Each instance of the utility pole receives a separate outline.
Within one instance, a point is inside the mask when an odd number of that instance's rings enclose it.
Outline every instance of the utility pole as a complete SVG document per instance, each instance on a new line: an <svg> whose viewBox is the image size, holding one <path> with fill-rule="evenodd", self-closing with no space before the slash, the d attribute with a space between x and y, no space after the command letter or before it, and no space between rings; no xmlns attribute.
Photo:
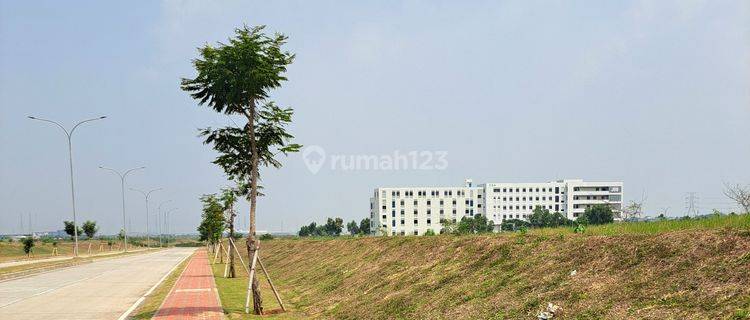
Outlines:
<svg viewBox="0 0 750 320"><path fill-rule="evenodd" d="M103 116L96 118L89 119L81 121L74 125L70 131L57 122L50 120L28 116L29 119L52 123L56 125L65 132L67 137L68 147L70 176L71 194L73 216L74 230L74 239L75 243L74 250L74 256L78 257L78 238L77 225L76 210L75 195L74 180L73 167L72 144L72 135L77 127L82 124L88 122L104 119L107 117Z"/></svg>
<svg viewBox="0 0 750 320"><path fill-rule="evenodd" d="M688 217L692 216L696 216L699 215L699 208L698 204L699 198L697 192L689 192L687 193L686 194L685 200L686 206L686 213Z"/></svg>
<svg viewBox="0 0 750 320"><path fill-rule="evenodd" d="M129 189L140 193L144 196L145 200L146 210L146 239L147 237L146 245L148 249L150 246L150 241L149 222L149 210L148 201L151 194L153 192L158 191L163 189L159 188L148 191L144 191L132 188Z"/></svg>

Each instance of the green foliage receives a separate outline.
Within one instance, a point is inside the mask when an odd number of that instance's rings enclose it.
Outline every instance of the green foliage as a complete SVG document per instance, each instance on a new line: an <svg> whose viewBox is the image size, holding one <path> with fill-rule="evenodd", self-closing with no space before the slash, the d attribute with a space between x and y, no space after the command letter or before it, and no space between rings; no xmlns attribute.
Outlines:
<svg viewBox="0 0 750 320"><path fill-rule="evenodd" d="M424 234L424 236L433 236L437 234L432 230L432 229L428 229Z"/></svg>
<svg viewBox="0 0 750 320"><path fill-rule="evenodd" d="M329 236L339 236L343 230L343 220L340 218L327 218L327 222L324 226L325 234Z"/></svg>
<svg viewBox="0 0 750 320"><path fill-rule="evenodd" d="M440 219L440 223L442 227L440 231L440 234L452 234L457 233L457 229L458 227L456 223L452 220L444 219Z"/></svg>
<svg viewBox="0 0 750 320"><path fill-rule="evenodd" d="M117 236L120 241L124 240L126 235L126 233L124 229L121 229L118 234Z"/></svg>
<svg viewBox="0 0 750 320"><path fill-rule="evenodd" d="M586 228L584 224L578 224L574 230L574 233L579 234L581 234L585 232Z"/></svg>
<svg viewBox="0 0 750 320"><path fill-rule="evenodd" d="M301 237L316 236L321 236L323 235L323 231L322 226L318 227L316 222L312 222L308 225L304 226L302 226L297 234Z"/></svg>
<svg viewBox="0 0 750 320"><path fill-rule="evenodd" d="M84 222L83 226L83 230L86 235L88 239L93 239L98 230L98 228L95 221L92 221L88 220Z"/></svg>
<svg viewBox="0 0 750 320"><path fill-rule="evenodd" d="M523 235L524 235L528 233L528 227L526 226L522 226L517 230Z"/></svg>
<svg viewBox="0 0 750 320"><path fill-rule="evenodd" d="M523 227L529 228L530 224L530 223L526 221L518 219L508 219L503 221L501 225L501 230L504 231L516 231Z"/></svg>
<svg viewBox="0 0 750 320"><path fill-rule="evenodd" d="M533 227L539 228L542 227L557 227L561 226L572 225L572 221L568 219L563 215L559 212L552 213L547 209L537 205L534 209L532 214L529 218L529 224Z"/></svg>
<svg viewBox="0 0 750 320"><path fill-rule="evenodd" d="M347 226L347 231L352 235L356 235L360 233L359 225L358 225L356 221L352 220L351 222L347 223L346 228Z"/></svg>
<svg viewBox="0 0 750 320"><path fill-rule="evenodd" d="M268 233L264 234L263 234L258 238L261 240L272 240L274 239L273 235L272 235Z"/></svg>
<svg viewBox="0 0 750 320"><path fill-rule="evenodd" d="M228 114L243 113L247 111L247 105L253 101L267 98L271 89L280 87L282 81L286 81L285 73L288 65L292 63L294 55L281 49L282 45L286 44L287 37L281 34L277 34L271 37L263 33L264 26L258 26L251 28L246 27L235 29L235 37L229 39L229 43L220 43L216 48L208 44L199 49L200 57L192 61L198 74L194 79L182 79L181 84L182 90L189 92L194 99L199 100L201 105L206 104L217 112Z"/></svg>
<svg viewBox="0 0 750 320"><path fill-rule="evenodd" d="M207 241L213 244L218 242L225 228L224 212L224 208L215 194L209 194L207 195L203 195L200 199L203 204L202 221L197 229L200 236L200 241Z"/></svg>
<svg viewBox="0 0 750 320"><path fill-rule="evenodd" d="M492 232L494 228L493 222L489 220L483 215L478 214L473 217L463 217L458 225L457 232L460 234L464 234L487 233Z"/></svg>
<svg viewBox="0 0 750 320"><path fill-rule="evenodd" d="M23 249L24 251L27 255L31 253L33 248L35 244L33 237L29 236L22 239Z"/></svg>
<svg viewBox="0 0 750 320"><path fill-rule="evenodd" d="M287 143L293 136L288 133L285 127L290 123L293 112L292 108L281 108L268 99L270 90L280 87L282 82L286 80L285 73L288 65L292 63L294 55L281 49L286 42L287 37L281 34L268 36L263 32L264 26L250 28L246 27L235 29L235 36L226 43L219 43L216 47L208 44L199 49L199 58L192 60L197 73L196 78L182 78L181 89L187 92L202 105L206 105L217 112L229 115L241 115L247 119L247 123L242 127L208 128L202 130L200 134L205 138L204 144L211 144L219 154L214 163L220 166L231 179L239 182L241 194L253 200L257 194L257 190L251 190L259 176L259 166L281 167L281 163L274 159L275 155L298 151L301 145Z"/></svg>
<svg viewBox="0 0 750 320"><path fill-rule="evenodd" d="M359 233L365 235L371 234L371 222L370 218L365 218L361 220L359 226Z"/></svg>
<svg viewBox="0 0 750 320"><path fill-rule="evenodd" d="M612 223L614 220L614 215L610 206L606 205L597 204L587 208L583 214L576 219L579 224L590 225L596 225Z"/></svg>
<svg viewBox="0 0 750 320"><path fill-rule="evenodd" d="M83 234L83 230L81 228L74 225L73 221L64 221L64 231L73 239L76 233L76 230L79 236Z"/></svg>
<svg viewBox="0 0 750 320"><path fill-rule="evenodd" d="M301 227L298 233L299 236L303 237L326 236L339 236L343 230L343 220L340 218L327 218L327 222L323 225L319 225L315 222L311 222L309 225Z"/></svg>

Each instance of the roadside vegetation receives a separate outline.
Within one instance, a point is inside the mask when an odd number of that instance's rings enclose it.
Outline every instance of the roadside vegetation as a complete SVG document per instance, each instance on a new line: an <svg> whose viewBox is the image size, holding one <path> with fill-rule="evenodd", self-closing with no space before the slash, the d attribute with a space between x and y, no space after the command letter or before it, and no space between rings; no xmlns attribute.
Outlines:
<svg viewBox="0 0 750 320"><path fill-rule="evenodd" d="M696 219L630 222L588 226L584 233L574 233L573 226L531 229L528 233L512 232L485 234L385 237L360 237L275 239L263 242L262 256L290 311L281 318L405 319L418 318L443 319L532 319L551 302L564 309L555 319L613 319L636 318L663 319L745 319L750 308L750 215L722 215ZM248 275L242 270L235 279L222 278L224 267L218 263L214 268L223 304L232 319L242 316Z"/></svg>

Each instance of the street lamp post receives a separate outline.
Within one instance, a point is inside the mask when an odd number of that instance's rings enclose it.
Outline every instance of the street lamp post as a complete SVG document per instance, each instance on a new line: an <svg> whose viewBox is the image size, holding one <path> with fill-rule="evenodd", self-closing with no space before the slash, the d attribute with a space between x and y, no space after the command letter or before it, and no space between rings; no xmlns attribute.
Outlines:
<svg viewBox="0 0 750 320"><path fill-rule="evenodd" d="M121 179L121 183L122 205L123 225L124 237L125 246L124 250L127 252L128 241L127 234L125 208L125 180L128 174L136 170L145 169L145 167L139 167L130 169L122 173L114 169L106 167L99 166L100 169L108 170L113 172L117 174Z"/></svg>
<svg viewBox="0 0 750 320"><path fill-rule="evenodd" d="M168 200L161 202L158 207L158 212L156 217L157 219L157 224L159 232L159 242L160 248L162 245L162 239L163 231L162 224L163 222L161 218L161 206L166 203L171 202L171 200Z"/></svg>
<svg viewBox="0 0 750 320"><path fill-rule="evenodd" d="M178 209L179 208L173 208L165 212L165 226L166 232L165 239L168 246L170 233L170 213Z"/></svg>
<svg viewBox="0 0 750 320"><path fill-rule="evenodd" d="M66 135L68 141L69 161L70 176L71 192L71 196L73 216L74 230L74 256L78 257L78 239L76 209L75 199L74 184L73 166L72 147L72 135L77 127L82 124L88 122L104 119L107 117L105 116L84 120L79 122L74 125L70 131L69 131L63 126L59 123L54 121L35 117L31 116L28 116L29 119L37 120L51 123L56 125L63 130Z"/></svg>
<svg viewBox="0 0 750 320"><path fill-rule="evenodd" d="M151 190L147 192L140 190L132 188L130 188L131 190L136 191L140 193L145 197L146 211L146 234L147 238L146 245L148 249L150 246L150 241L149 222L149 210L148 201L151 193L162 189L163 188L159 188Z"/></svg>

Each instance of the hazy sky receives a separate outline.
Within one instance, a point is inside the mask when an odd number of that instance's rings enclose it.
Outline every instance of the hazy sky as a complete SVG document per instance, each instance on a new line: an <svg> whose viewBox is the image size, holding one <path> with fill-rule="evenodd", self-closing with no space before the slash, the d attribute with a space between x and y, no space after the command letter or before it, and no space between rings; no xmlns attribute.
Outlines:
<svg viewBox="0 0 750 320"><path fill-rule="evenodd" d="M152 213L160 201L173 200L163 208L178 207L173 229L179 232L194 232L200 213L199 196L229 184L220 169L209 162L217 155L197 137L197 128L230 124L230 119L199 106L179 88L179 78L194 75L191 63L198 45L226 40L237 26L263 24L290 37L287 48L298 55L282 89L273 92L273 99L296 110L292 131L300 144L320 146L329 155L393 155L395 151L446 151L447 166L444 170L344 170L325 164L316 175L307 170L300 153L284 159L285 168L263 170L266 196L260 200L258 221L260 230L296 231L301 224L334 216L358 220L369 215L369 197L376 186L459 186L469 176L477 183L539 181L572 178L625 181L625 200L647 197L646 206L650 215L669 207L669 215L683 215L686 192L698 192L700 209L732 209L721 195L722 181L750 184L750 3L746 1L516 1L397 1L264 1L211 2L207 1L124 1L118 2L0 1L0 233L19 232L22 217L26 228L31 214L35 230L59 229L71 213L67 152L64 135L57 127L25 118L30 114L71 124L77 120L104 114L110 118L81 126L73 136L79 220L98 220L104 233L115 233L122 225L119 177L96 168L100 165L123 169L144 165L149 168L130 176L129 187L165 189L152 195ZM136 233L145 230L145 207L141 195L127 190L127 212ZM239 211L245 216L247 205L243 203Z"/></svg>

